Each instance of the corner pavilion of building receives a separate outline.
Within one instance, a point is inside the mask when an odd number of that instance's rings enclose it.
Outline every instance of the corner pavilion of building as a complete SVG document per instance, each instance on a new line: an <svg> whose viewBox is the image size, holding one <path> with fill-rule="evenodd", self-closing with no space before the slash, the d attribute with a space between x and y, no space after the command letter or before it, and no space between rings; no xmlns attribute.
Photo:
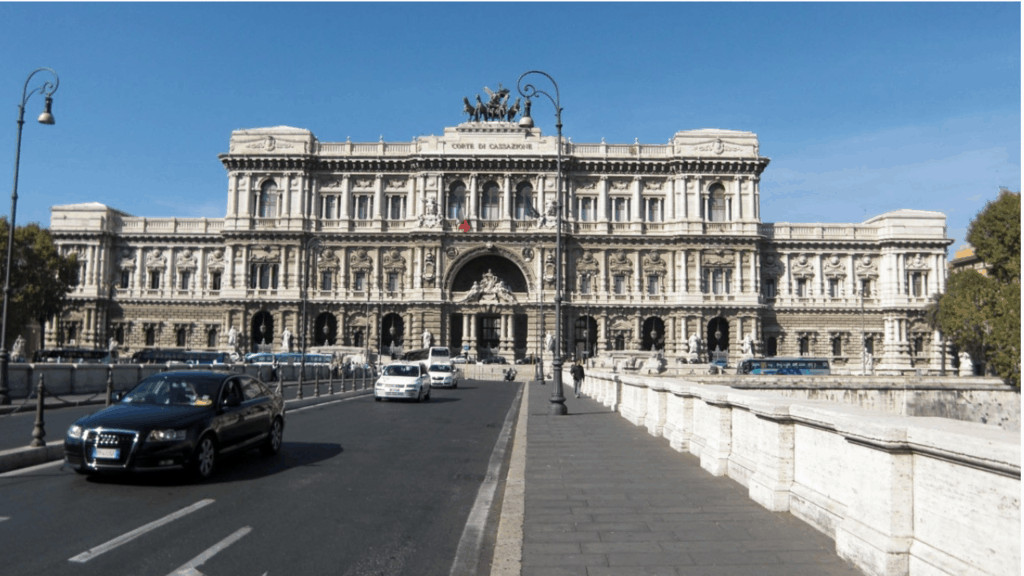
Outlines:
<svg viewBox="0 0 1024 576"><path fill-rule="evenodd" d="M52 207L50 229L62 254L76 254L82 271L64 315L44 327L45 346L107 346L113 339L122 354L156 347L246 351L299 349L304 330L308 349L372 355L442 344L473 356L501 355L510 360L542 353L548 334L554 334L557 139L511 121L476 120L404 143L321 142L308 130L286 127L237 130L220 159L227 171L226 214L221 218L139 218L95 202ZM685 362L694 343L703 363L716 354L735 364L745 347L760 356L821 356L831 358L834 371L940 372L946 362L945 345L925 321L925 306L944 289L948 240L944 213L899 209L859 223L765 223L760 216L760 176L768 166L754 133L708 129L677 132L668 144L561 143L565 189L562 224L564 254L561 350L576 356L661 352L669 362Z"/></svg>

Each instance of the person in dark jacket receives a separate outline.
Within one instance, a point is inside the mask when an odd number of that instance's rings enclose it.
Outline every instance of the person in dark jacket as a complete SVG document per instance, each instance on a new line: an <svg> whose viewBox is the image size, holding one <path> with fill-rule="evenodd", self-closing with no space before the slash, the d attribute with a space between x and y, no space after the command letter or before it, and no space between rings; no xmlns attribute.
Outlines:
<svg viewBox="0 0 1024 576"><path fill-rule="evenodd" d="M578 360L570 369L574 384L574 391L576 399L580 397L580 387L585 376L585 372L581 363Z"/></svg>

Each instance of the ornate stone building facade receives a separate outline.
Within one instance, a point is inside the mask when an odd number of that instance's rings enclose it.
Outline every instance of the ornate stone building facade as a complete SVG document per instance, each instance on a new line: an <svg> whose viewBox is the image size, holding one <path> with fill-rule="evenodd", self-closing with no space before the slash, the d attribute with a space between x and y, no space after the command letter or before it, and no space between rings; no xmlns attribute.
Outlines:
<svg viewBox="0 0 1024 576"><path fill-rule="evenodd" d="M224 218L183 219L134 217L100 204L54 206L50 229L63 253L76 253L83 268L68 311L46 329L47 345L104 345L113 337L127 353L150 347L226 349L233 328L239 350L282 349L281 334L288 328L297 350L305 327L308 347L384 350L442 343L474 355L499 354L511 359L539 353L554 327L557 139L507 119L471 120L410 142L321 142L308 130L282 127L233 131L228 152L219 157L227 171L227 206ZM923 318L930 297L944 290L947 240L943 213L908 210L887 213L857 224L765 223L760 218L760 176L768 165L754 133L719 130L680 131L665 145L562 142L564 271L562 348L571 354L661 350L669 360L686 357L693 335L701 340L702 360L718 350L735 362L748 335L758 355L812 355L832 358L837 371L939 371L944 360L943 346Z"/></svg>

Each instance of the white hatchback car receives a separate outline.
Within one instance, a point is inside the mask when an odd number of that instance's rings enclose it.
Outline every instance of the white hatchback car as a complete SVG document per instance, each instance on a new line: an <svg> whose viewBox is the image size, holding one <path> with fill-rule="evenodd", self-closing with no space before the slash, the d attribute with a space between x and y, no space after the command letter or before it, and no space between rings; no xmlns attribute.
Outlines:
<svg viewBox="0 0 1024 576"><path fill-rule="evenodd" d="M378 401L385 399L415 399L417 402L430 399L430 378L426 366L421 363L394 363L385 366L374 388L374 399Z"/></svg>
<svg viewBox="0 0 1024 576"><path fill-rule="evenodd" d="M445 362L437 362L430 365L428 370L431 386L435 388L458 388L458 377L459 369L452 364Z"/></svg>

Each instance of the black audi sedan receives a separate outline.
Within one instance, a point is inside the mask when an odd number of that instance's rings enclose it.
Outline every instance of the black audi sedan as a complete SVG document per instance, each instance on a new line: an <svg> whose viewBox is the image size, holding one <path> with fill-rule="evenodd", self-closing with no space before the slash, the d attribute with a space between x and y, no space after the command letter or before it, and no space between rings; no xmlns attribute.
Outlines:
<svg viewBox="0 0 1024 576"><path fill-rule="evenodd" d="M259 447L266 455L274 455L281 449L283 436L285 404L282 397L255 377L223 371L168 371L145 378L115 404L78 420L68 429L64 443L65 461L79 473L156 470L185 468L199 479L209 478L216 470L221 454Z"/></svg>

